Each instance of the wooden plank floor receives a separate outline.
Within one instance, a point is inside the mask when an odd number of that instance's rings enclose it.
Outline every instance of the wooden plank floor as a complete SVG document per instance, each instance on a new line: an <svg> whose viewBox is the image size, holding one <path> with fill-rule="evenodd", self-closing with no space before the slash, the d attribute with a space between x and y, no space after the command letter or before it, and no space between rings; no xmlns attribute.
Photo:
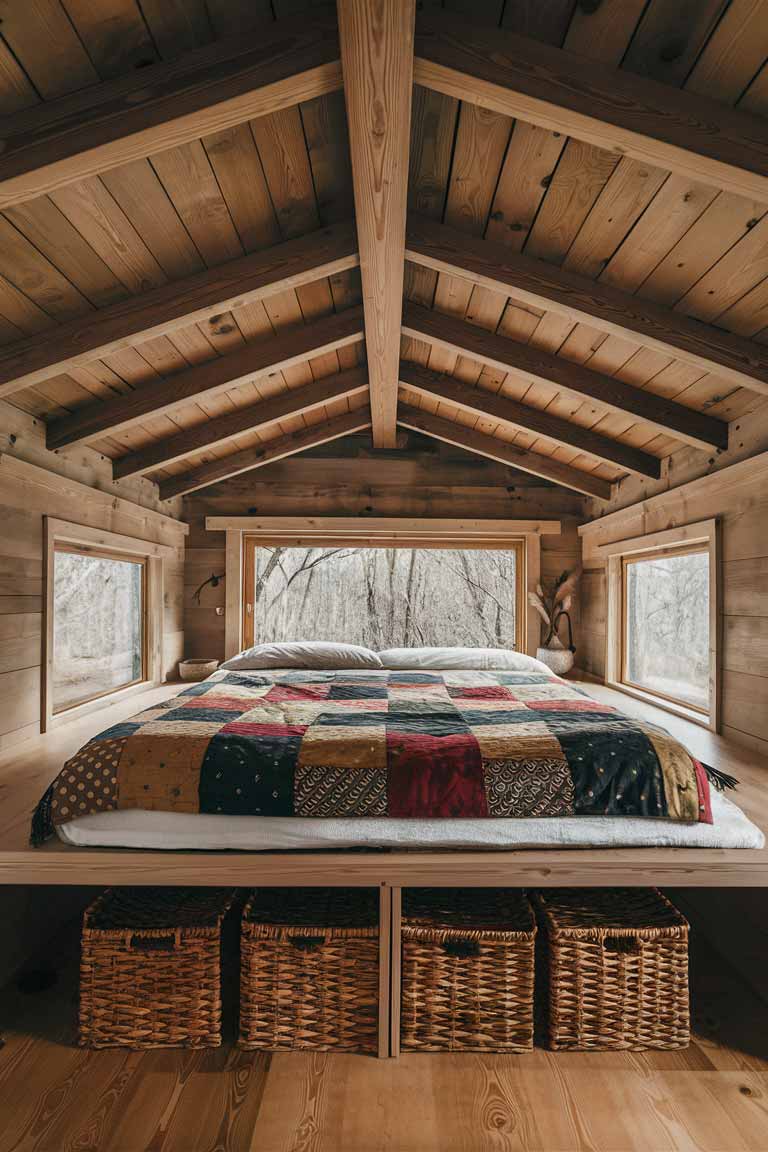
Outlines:
<svg viewBox="0 0 768 1152"><path fill-rule="evenodd" d="M397 1061L358 1056L303 1053L272 1055L240 1051L229 1042L216 1051L84 1051L74 1046L77 937L73 931L64 933L44 959L45 969L58 972L57 984L41 992L22 994L16 985L0 996L5 1043L0 1053L0 1152L315 1152L625 1152L702 1149L711 1152L764 1152L768 1145L768 1007L694 931L692 962L695 1039L688 1051L665 1053L551 1053L541 1048L523 1056L404 1055Z"/></svg>
<svg viewBox="0 0 768 1152"><path fill-rule="evenodd" d="M490 885L531 886L570 885L768 886L768 847L758 850L640 848L495 851L452 851L364 853L267 853L167 851L71 847L53 839L39 849L28 844L31 811L66 759L86 740L106 727L182 689L183 685L166 685L10 749L0 756L0 884L66 884L71 885L151 883L248 886L256 884L425 885ZM734 775L742 782L734 799L760 828L768 829L768 762L759 753L718 736L701 727L597 684L582 684L588 692L630 714L644 716L672 732L700 759Z"/></svg>

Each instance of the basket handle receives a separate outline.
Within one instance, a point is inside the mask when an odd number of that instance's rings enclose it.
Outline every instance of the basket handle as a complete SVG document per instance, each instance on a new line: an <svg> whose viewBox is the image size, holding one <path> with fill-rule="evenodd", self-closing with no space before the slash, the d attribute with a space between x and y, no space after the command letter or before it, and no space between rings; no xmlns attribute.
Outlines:
<svg viewBox="0 0 768 1152"><path fill-rule="evenodd" d="M461 958L468 958L480 955L481 946L479 941L475 939L457 939L444 939L442 946L445 952L449 955Z"/></svg>
<svg viewBox="0 0 768 1152"><path fill-rule="evenodd" d="M324 945L326 941L326 937L322 935L317 935L313 936L307 935L297 935L289 937L291 945L296 949L300 951L315 951Z"/></svg>
<svg viewBox="0 0 768 1152"><path fill-rule="evenodd" d="M603 938L603 946L606 951L614 953L629 954L637 955L641 949L640 941L636 937L626 936L612 936L608 935Z"/></svg>
<svg viewBox="0 0 768 1152"><path fill-rule="evenodd" d="M178 944L178 931L169 933L152 935L145 935L133 934L128 939L128 946L136 952L171 952L175 950Z"/></svg>

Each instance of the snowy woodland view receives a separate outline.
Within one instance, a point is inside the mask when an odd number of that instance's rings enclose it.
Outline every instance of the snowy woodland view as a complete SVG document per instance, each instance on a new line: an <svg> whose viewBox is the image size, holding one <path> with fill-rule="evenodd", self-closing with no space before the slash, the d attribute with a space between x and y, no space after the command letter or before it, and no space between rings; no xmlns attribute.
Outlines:
<svg viewBox="0 0 768 1152"><path fill-rule="evenodd" d="M255 550L254 633L255 643L304 639L357 643L376 649L411 646L474 646L515 647L516 555L513 551L426 549L264 547Z"/></svg>
<svg viewBox="0 0 768 1152"><path fill-rule="evenodd" d="M626 572L627 621L626 677L630 682L704 709L709 705L709 559L706 551L653 558L629 564Z"/></svg>
<svg viewBox="0 0 768 1152"><path fill-rule="evenodd" d="M139 679L142 673L142 567L139 563L61 551L56 551L54 570L54 710L60 709Z"/></svg>

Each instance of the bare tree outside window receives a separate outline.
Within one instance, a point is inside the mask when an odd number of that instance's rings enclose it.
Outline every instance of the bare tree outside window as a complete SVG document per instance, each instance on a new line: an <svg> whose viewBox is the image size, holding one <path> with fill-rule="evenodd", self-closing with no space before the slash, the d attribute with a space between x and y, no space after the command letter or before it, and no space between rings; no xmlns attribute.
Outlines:
<svg viewBox="0 0 768 1152"><path fill-rule="evenodd" d="M143 639L143 563L56 549L54 560L53 620L53 708L57 711L142 679L144 662Z"/></svg>
<svg viewBox="0 0 768 1152"><path fill-rule="evenodd" d="M361 644L375 649L418 646L474 646L515 647L517 555L515 551L387 548L260 548L255 549L253 622L255 643L297 640L327 640Z"/></svg>
<svg viewBox="0 0 768 1152"><path fill-rule="evenodd" d="M625 679L629 683L703 710L709 707L710 638L709 633L709 559L707 551L689 551L633 561L625 565Z"/></svg>

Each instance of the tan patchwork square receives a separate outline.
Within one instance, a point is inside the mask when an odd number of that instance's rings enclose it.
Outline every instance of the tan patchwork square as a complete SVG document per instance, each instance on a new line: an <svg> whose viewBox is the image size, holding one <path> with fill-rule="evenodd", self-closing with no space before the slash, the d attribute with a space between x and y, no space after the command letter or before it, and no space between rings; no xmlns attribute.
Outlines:
<svg viewBox="0 0 768 1152"><path fill-rule="evenodd" d="M321 766L325 765L348 768L386 768L387 761L385 729L383 725L352 727L346 726L316 725L307 730L302 739L298 762L299 766Z"/></svg>
<svg viewBox="0 0 768 1152"><path fill-rule="evenodd" d="M146 734L142 732L128 737L121 757L118 774L119 808L197 813L199 809L199 791L200 769L210 741L208 736L178 738L174 735Z"/></svg>

